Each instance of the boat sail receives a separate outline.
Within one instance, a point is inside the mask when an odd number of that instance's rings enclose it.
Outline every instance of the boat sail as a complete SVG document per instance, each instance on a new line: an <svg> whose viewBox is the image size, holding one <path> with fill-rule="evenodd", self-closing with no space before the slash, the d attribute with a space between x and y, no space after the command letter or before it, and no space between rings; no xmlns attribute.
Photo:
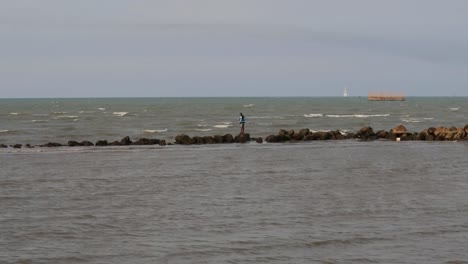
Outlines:
<svg viewBox="0 0 468 264"><path fill-rule="evenodd" d="M343 97L348 97L348 90L346 86L345 88L344 86Z"/></svg>

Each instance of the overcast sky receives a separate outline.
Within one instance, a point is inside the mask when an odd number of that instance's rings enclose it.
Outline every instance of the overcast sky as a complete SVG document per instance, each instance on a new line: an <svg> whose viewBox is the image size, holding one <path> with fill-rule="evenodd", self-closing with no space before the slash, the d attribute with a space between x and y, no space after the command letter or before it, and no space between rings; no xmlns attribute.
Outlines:
<svg viewBox="0 0 468 264"><path fill-rule="evenodd" d="M468 0L340 0L225 0L0 0L0 97L101 97L234 96L341 96L346 85L351 96L364 96L371 91L402 92L409 96L468 96Z"/></svg>

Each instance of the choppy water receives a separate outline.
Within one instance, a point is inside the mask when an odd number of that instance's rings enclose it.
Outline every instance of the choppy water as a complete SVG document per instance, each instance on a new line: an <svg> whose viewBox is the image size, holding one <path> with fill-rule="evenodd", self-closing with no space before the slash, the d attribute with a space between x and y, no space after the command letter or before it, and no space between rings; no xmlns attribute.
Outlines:
<svg viewBox="0 0 468 264"><path fill-rule="evenodd" d="M467 144L459 142L359 142L350 140L293 144L263 144L191 146L95 148L76 150L61 148L39 153L21 151L1 154L0 187L0 257L3 263L463 263L468 259L468 185Z"/></svg>
<svg viewBox="0 0 468 264"><path fill-rule="evenodd" d="M145 146L9 149L0 149L0 263L339 263L468 263L468 181L467 142L364 142L346 141L315 141L297 144L245 144L182 146ZM208 134L237 132L237 113L246 113L249 132L256 136L272 133L280 128L343 129L355 130L368 124L377 129L389 129L403 122L409 129L420 130L430 126L447 125L465 126L467 98L413 98L403 102L369 102L356 98L243 98L213 99L96 99L70 99L53 101L49 99L1 100L0 129L2 142L13 143L77 140L147 135L143 130L164 130L149 135L169 138L181 132L204 132L194 129L209 128ZM45 122L29 122L32 117Z"/></svg>
<svg viewBox="0 0 468 264"><path fill-rule="evenodd" d="M112 141L119 140L125 136L129 136L133 139L143 137L165 139L171 141L178 134L185 133L191 135L237 134L239 130L237 121L239 112L243 112L247 118L246 131L255 136L265 136L275 133L280 129L336 130L355 131L364 126L370 125L376 130L384 129L388 130L399 124L404 124L411 131L420 131L431 126L463 126L468 123L468 97L433 97L423 98L411 97L405 102L368 102L366 98L355 97L345 98L333 98L126 98L92 99L0 99L0 144L42 144L52 141L64 144L70 140L82 141L86 140L95 141L105 139Z"/></svg>

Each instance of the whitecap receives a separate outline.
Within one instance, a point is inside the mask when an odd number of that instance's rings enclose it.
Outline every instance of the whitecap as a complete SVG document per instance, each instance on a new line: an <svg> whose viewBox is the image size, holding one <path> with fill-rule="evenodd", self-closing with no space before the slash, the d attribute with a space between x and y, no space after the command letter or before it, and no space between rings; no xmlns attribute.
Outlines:
<svg viewBox="0 0 468 264"><path fill-rule="evenodd" d="M54 119L76 119L79 117L77 116L58 116Z"/></svg>
<svg viewBox="0 0 468 264"><path fill-rule="evenodd" d="M19 113L10 113L10 115L19 115Z"/></svg>
<svg viewBox="0 0 468 264"><path fill-rule="evenodd" d="M51 112L54 114L60 114L58 115L68 114L68 112Z"/></svg>
<svg viewBox="0 0 468 264"><path fill-rule="evenodd" d="M221 125L215 125L212 127L219 128L225 128L232 127L232 125L230 124L225 124Z"/></svg>
<svg viewBox="0 0 468 264"><path fill-rule="evenodd" d="M99 110L103 111L107 109L105 108L98 108L98 110Z"/></svg>
<svg viewBox="0 0 468 264"><path fill-rule="evenodd" d="M222 124L227 125L232 125L232 122L221 122Z"/></svg>
<svg viewBox="0 0 468 264"><path fill-rule="evenodd" d="M357 114L354 114L350 115L326 115L327 117L336 118L347 118L354 117L361 118L378 117L387 117L391 115L389 114L377 114L371 115Z"/></svg>
<svg viewBox="0 0 468 264"><path fill-rule="evenodd" d="M87 111L81 110L83 111L79 111L79 113L84 114L82 113L87 114L91 114L96 112L94 111Z"/></svg>
<svg viewBox="0 0 468 264"><path fill-rule="evenodd" d="M31 122L36 123L45 123L49 121L47 120L31 120Z"/></svg>
<svg viewBox="0 0 468 264"><path fill-rule="evenodd" d="M450 108L451 111L457 111L461 108L458 107L454 107L456 108Z"/></svg>
<svg viewBox="0 0 468 264"><path fill-rule="evenodd" d="M10 132L10 130L0 130L0 133L6 133Z"/></svg>
<svg viewBox="0 0 468 264"><path fill-rule="evenodd" d="M310 118L317 117L323 117L323 114L304 114L304 117Z"/></svg>
<svg viewBox="0 0 468 264"><path fill-rule="evenodd" d="M122 117L127 115L129 113L127 112L113 112L113 116L114 115Z"/></svg>
<svg viewBox="0 0 468 264"><path fill-rule="evenodd" d="M245 104L247 105L242 105L247 108L248 107L252 107L255 105L253 104Z"/></svg>
<svg viewBox="0 0 468 264"><path fill-rule="evenodd" d="M211 131L213 129L195 129L196 131L205 132Z"/></svg>
<svg viewBox="0 0 468 264"><path fill-rule="evenodd" d="M165 129L157 130L142 130L146 133L160 133L167 132L168 130L166 127Z"/></svg>

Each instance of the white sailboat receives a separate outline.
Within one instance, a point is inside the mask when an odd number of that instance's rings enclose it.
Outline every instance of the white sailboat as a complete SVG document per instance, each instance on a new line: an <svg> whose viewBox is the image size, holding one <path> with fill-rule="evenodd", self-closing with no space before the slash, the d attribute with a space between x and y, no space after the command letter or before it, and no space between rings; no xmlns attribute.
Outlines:
<svg viewBox="0 0 468 264"><path fill-rule="evenodd" d="M346 86L345 88L344 86L343 97L348 97L348 90Z"/></svg>

